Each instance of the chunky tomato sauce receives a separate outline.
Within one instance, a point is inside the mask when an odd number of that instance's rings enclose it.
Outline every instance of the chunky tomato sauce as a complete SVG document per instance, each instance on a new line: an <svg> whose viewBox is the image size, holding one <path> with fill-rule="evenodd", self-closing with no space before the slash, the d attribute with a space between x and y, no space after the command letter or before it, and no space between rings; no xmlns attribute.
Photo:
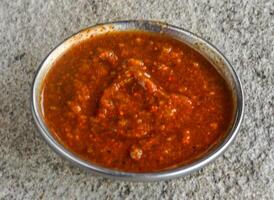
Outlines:
<svg viewBox="0 0 274 200"><path fill-rule="evenodd" d="M157 171L193 162L205 154L226 135L231 122L233 106L231 93L226 83L211 64L200 54L186 45L176 40L160 34L156 34L140 32L118 32L93 37L71 48L56 62L48 74L44 82L41 102L46 123L58 140L70 150L86 160L102 166L120 170L139 172Z"/></svg>

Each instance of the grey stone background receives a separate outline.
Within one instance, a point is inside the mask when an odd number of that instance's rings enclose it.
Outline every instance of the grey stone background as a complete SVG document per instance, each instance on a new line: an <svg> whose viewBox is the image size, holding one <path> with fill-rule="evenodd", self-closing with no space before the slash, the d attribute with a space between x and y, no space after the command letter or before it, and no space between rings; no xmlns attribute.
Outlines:
<svg viewBox="0 0 274 200"><path fill-rule="evenodd" d="M71 0L49 1L39 0L0 0L0 199L177 199L274 199L274 0L264 0L236 1L203 0L198 1L161 0L140 1L120 0L102 1ZM236 69L241 78L245 92L246 102L245 118L238 136L234 143L225 154L209 165L194 174L181 178L169 181L150 183L135 183L116 181L95 177L91 174L73 166L56 155L39 136L31 117L29 100L31 83L35 72L46 54L58 43L73 33L83 28L99 22L118 20L124 19L150 19L161 20L187 29L207 39L219 48L227 57Z"/></svg>

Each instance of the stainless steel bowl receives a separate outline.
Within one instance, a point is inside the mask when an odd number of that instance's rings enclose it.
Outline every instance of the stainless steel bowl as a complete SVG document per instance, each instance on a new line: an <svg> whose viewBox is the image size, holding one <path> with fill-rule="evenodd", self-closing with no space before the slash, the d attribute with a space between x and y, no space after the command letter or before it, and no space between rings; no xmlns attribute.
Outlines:
<svg viewBox="0 0 274 200"><path fill-rule="evenodd" d="M105 177L134 181L149 181L164 180L186 175L199 169L212 161L224 152L232 142L236 136L240 126L243 116L244 103L242 87L239 79L234 69L225 57L213 45L192 33L186 30L165 23L153 21L142 21L136 20L134 21L124 21L114 22L96 25L81 31L70 37L53 49L41 64L36 74L32 88L32 110L33 116L40 133L54 151L74 164L90 171L97 175L101 175ZM220 74L224 77L232 91L234 104L235 105L233 122L231 123L231 127L226 137L214 148L206 155L200 159L186 166L177 167L173 169L156 172L146 173L133 173L104 168L86 161L80 158L71 152L58 142L51 133L43 119L41 107L41 86L48 72L55 60L64 54L64 52L72 46L92 36L101 34L112 31L125 31L127 30L136 30L152 32L159 32L170 36L187 44L191 47L199 52L209 60L213 64Z"/></svg>

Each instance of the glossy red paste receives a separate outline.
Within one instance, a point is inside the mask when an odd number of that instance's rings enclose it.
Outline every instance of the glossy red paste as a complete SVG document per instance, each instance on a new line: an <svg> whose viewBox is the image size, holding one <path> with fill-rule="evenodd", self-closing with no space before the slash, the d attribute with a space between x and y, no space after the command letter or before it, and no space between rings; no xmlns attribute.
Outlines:
<svg viewBox="0 0 274 200"><path fill-rule="evenodd" d="M232 116L233 103L230 90L224 80L210 63L200 54L186 45L176 40L160 34L156 34L140 32L117 32L93 37L69 49L54 65L48 74L44 82L41 102L46 123L56 138L70 150L84 159L101 166L127 171L141 172L156 171L193 162L206 153L226 135Z"/></svg>

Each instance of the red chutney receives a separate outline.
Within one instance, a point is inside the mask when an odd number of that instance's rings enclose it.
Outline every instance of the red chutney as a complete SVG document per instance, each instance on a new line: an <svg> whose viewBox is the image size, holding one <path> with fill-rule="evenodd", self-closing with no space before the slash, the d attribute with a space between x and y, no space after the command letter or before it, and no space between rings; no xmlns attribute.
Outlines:
<svg viewBox="0 0 274 200"><path fill-rule="evenodd" d="M46 123L58 140L70 150L82 158L98 165L119 170L138 172L156 171L190 163L201 157L225 137L232 118L233 105L231 92L224 80L210 63L200 54L183 43L164 35L133 31L112 33L93 37L71 48L53 65L44 82L41 102Z"/></svg>

